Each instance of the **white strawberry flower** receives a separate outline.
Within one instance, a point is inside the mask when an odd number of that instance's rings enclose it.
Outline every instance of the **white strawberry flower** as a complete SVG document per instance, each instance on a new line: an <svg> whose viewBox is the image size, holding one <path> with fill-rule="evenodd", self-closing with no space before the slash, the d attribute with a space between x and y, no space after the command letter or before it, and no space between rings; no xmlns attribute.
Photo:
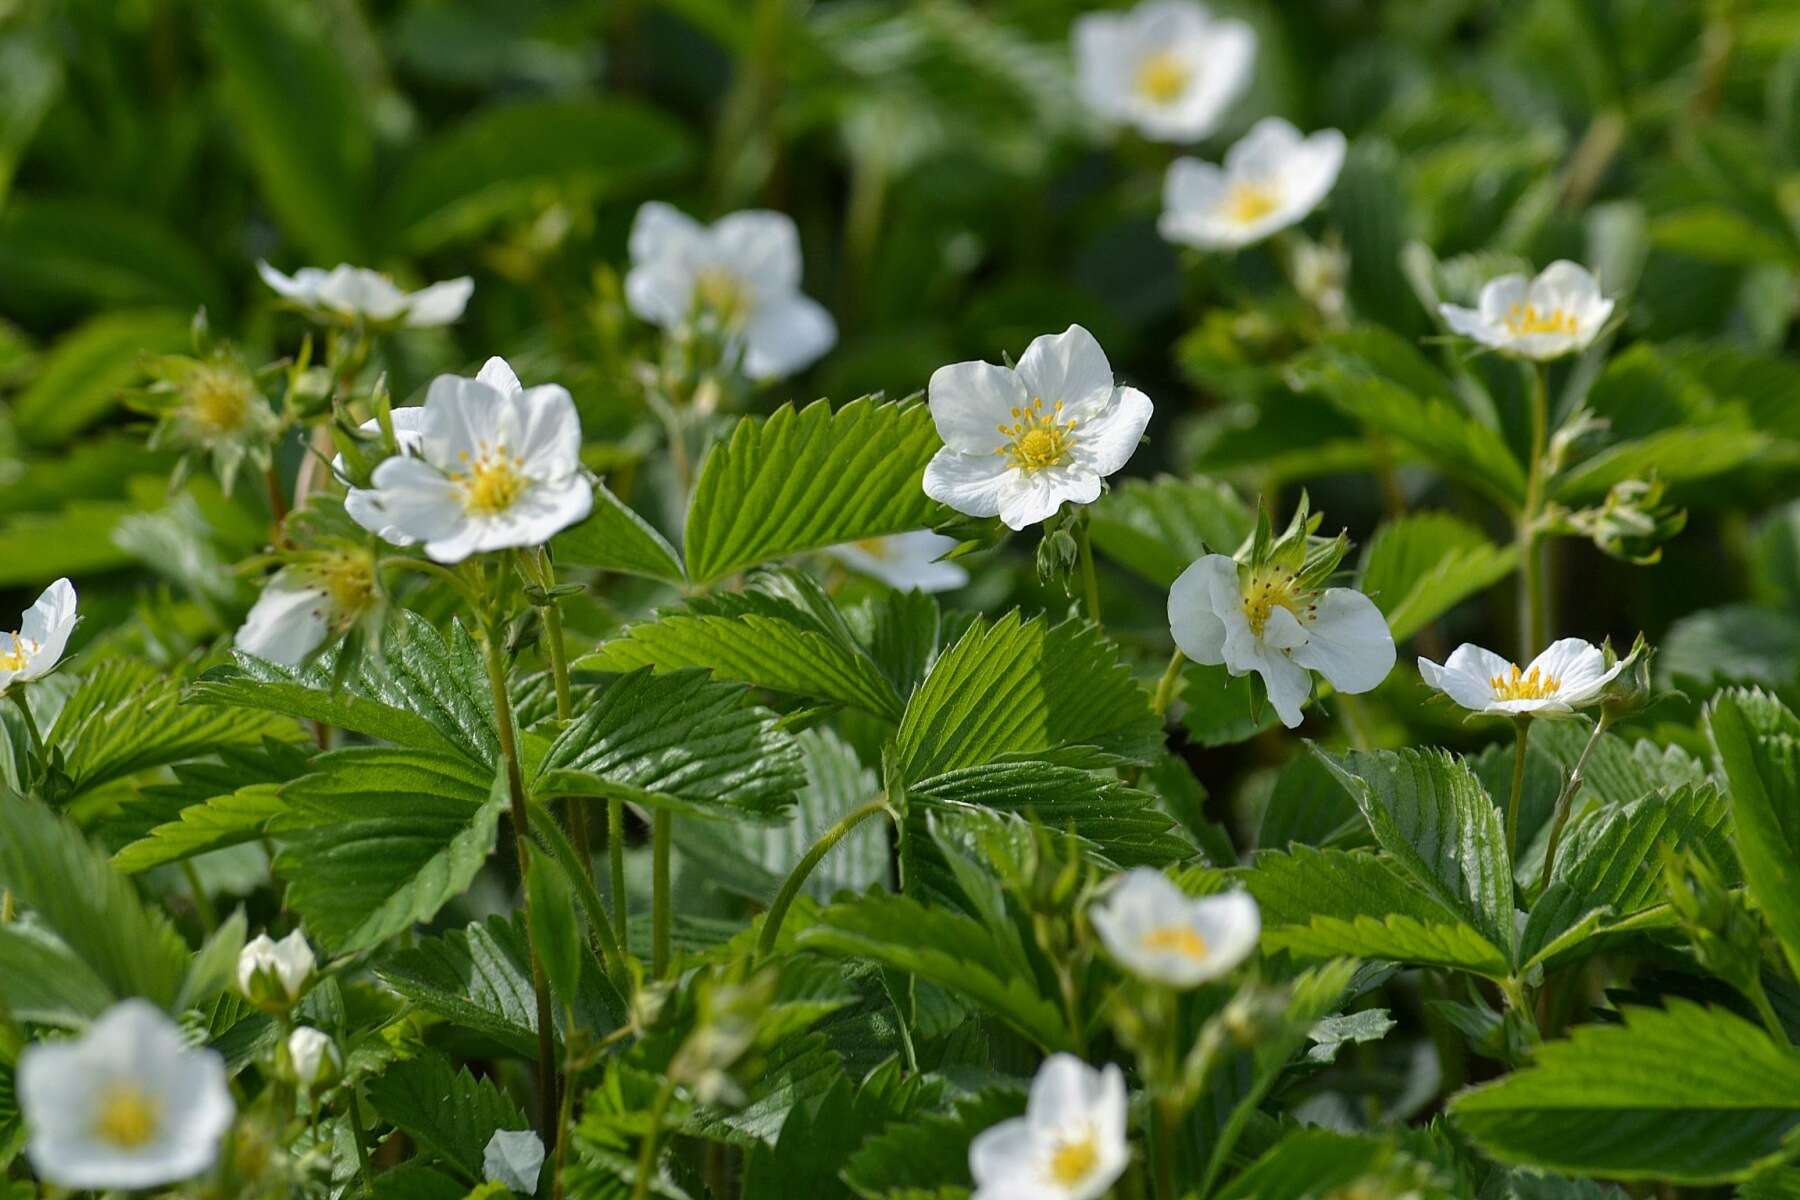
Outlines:
<svg viewBox="0 0 1800 1200"><path fill-rule="evenodd" d="M956 563L936 561L959 544L956 539L927 530L917 530L901 534L865 539L828 548L825 553L852 569L875 578L900 591L916 590L926 593L948 591L967 585L968 572Z"/></svg>
<svg viewBox="0 0 1800 1200"><path fill-rule="evenodd" d="M1192 899L1158 870L1139 866L1122 877L1090 911L1089 919L1113 959L1132 973L1149 981L1180 989L1191 988L1229 973L1254 951L1260 934L1260 914L1255 900L1240 890Z"/></svg>
<svg viewBox="0 0 1800 1200"><path fill-rule="evenodd" d="M265 932L246 944L240 953L236 968L236 982L241 993L261 1007L285 1010L300 998L310 981L316 966L316 958L303 933L297 928L279 941L272 940Z"/></svg>
<svg viewBox="0 0 1800 1200"><path fill-rule="evenodd" d="M1172 636L1185 657L1205 665L1224 664L1234 678L1254 671L1262 676L1271 703L1285 726L1292 729L1302 723L1301 707L1312 690L1311 671L1319 672L1341 693L1354 694L1372 690L1386 677L1396 661L1396 650L1387 622L1372 600L1351 588L1310 589L1296 571L1273 562L1254 567L1217 553L1197 560L1173 583L1167 604Z"/></svg>
<svg viewBox="0 0 1800 1200"><path fill-rule="evenodd" d="M1257 45L1255 31L1243 21L1214 17L1205 6L1192 0L1147 0L1128 12L1094 12L1078 17L1072 30L1080 96L1089 109L1109 123L1131 125L1147 138L1168 142L1193 142L1210 135L1250 83Z"/></svg>
<svg viewBox="0 0 1800 1200"><path fill-rule="evenodd" d="M487 1182L499 1184L511 1191L526 1196L535 1195L545 1156L545 1147L537 1134L529 1130L496 1130L484 1149L484 1175Z"/></svg>
<svg viewBox="0 0 1800 1200"><path fill-rule="evenodd" d="M1440 315L1453 331L1492 349L1544 362L1585 349L1601 332L1614 311L1615 302L1602 294L1597 278L1584 267L1567 260L1554 261L1533 279L1517 273L1497 277L1483 286L1474 309L1445 304L1439 306Z"/></svg>
<svg viewBox="0 0 1800 1200"><path fill-rule="evenodd" d="M1150 398L1134 388L1117 386L1103 349L1087 330L1075 324L1060 334L1038 336L1012 368L973 360L937 368L928 383L928 404L944 446L929 463L922 483L926 494L960 512L977 517L997 516L1016 531L1052 517L1065 501L1084 505L1100 497L1103 479L1122 469L1136 448L1153 413Z"/></svg>
<svg viewBox="0 0 1800 1200"><path fill-rule="evenodd" d="M392 456L376 466L369 489L354 489L346 499L346 511L360 524L396 545L422 542L429 558L452 564L479 552L537 545L590 514L593 487L580 462L581 430L572 397L559 384L523 388L506 362L492 357L474 379L443 374L431 382L424 406L404 419L416 441L410 452ZM401 423L402 409L393 413L397 430Z"/></svg>
<svg viewBox="0 0 1800 1200"><path fill-rule="evenodd" d="M311 657L328 639L348 630L372 610L377 601L374 559L364 551L335 551L314 555L276 571L233 638L236 649L284 666L297 667Z"/></svg>
<svg viewBox="0 0 1800 1200"><path fill-rule="evenodd" d="M212 1166L235 1113L222 1057L215 1051L189 1048L178 1025L145 1000L131 998L110 1008L77 1039L37 1042L25 1048L18 1061L18 1103L31 1132L27 1151L35 1172L47 1183L70 1189L131 1189L155 1187L193 1177Z"/></svg>
<svg viewBox="0 0 1800 1200"><path fill-rule="evenodd" d="M474 287L472 279L466 276L433 284L414 292L404 292L384 274L342 263L329 271L317 268L302 268L289 277L262 260L257 265L262 280L283 298L319 317L368 321L373 324L423 328L443 326L461 318Z"/></svg>
<svg viewBox="0 0 1800 1200"><path fill-rule="evenodd" d="M972 1200L1098 1200L1123 1173L1130 1159L1126 1138L1127 1096L1123 1075L1115 1064L1098 1071L1072 1055L1060 1052L1046 1059L1030 1085L1025 1116L997 1123L975 1137L969 1148L969 1165L976 1187Z"/></svg>
<svg viewBox="0 0 1800 1200"><path fill-rule="evenodd" d="M1466 643L1459 646L1441 666L1422 657L1417 662L1424 681L1463 707L1484 714L1549 718L1571 717L1576 710L1599 699L1607 684L1623 670L1623 660L1607 667L1605 652L1580 638L1564 638L1553 643L1523 668L1494 652Z"/></svg>
<svg viewBox="0 0 1800 1200"><path fill-rule="evenodd" d="M733 351L740 354L744 374L758 381L787 377L807 367L835 344L838 331L827 309L801 292L802 257L797 227L788 215L763 209L731 213L708 227L663 202L648 202L639 209L628 240L632 266L625 281L626 300L637 316L664 329L680 329L702 311L726 333Z"/></svg>
<svg viewBox="0 0 1800 1200"><path fill-rule="evenodd" d="M1336 182L1347 149L1343 134L1332 128L1304 136L1284 119L1265 117L1227 151L1222 167L1184 156L1171 164L1166 175L1159 231L1169 241L1208 250L1237 250L1300 222L1324 200Z"/></svg>
<svg viewBox="0 0 1800 1200"><path fill-rule="evenodd" d="M285 1044L286 1068L292 1081L305 1091L326 1087L341 1078L344 1064L342 1054L329 1036L318 1029L306 1026L298 1026L292 1030Z"/></svg>
<svg viewBox="0 0 1800 1200"><path fill-rule="evenodd" d="M12 685L36 679L49 673L59 663L78 619L76 592L68 578L61 578L51 584L23 614L18 631L0 635L0 695Z"/></svg>

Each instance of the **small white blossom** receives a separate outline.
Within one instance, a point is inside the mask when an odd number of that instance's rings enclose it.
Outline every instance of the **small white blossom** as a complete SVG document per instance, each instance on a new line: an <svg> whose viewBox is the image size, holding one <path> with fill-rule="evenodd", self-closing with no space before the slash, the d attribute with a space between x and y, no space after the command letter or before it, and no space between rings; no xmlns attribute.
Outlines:
<svg viewBox="0 0 1800 1200"><path fill-rule="evenodd" d="M1074 324L1061 334L1036 337L1013 368L977 361L941 366L928 383L928 404L944 446L929 463L922 483L926 494L960 512L977 517L997 516L1016 531L1052 517L1065 501L1086 505L1100 496L1104 478L1122 469L1136 448L1153 413L1150 398L1134 388L1117 386L1103 349L1087 330Z"/></svg>
<svg viewBox="0 0 1800 1200"><path fill-rule="evenodd" d="M240 991L259 1006L285 1009L301 997L317 965L314 954L301 930L295 930L278 942L263 933L244 946L237 963L236 980Z"/></svg>
<svg viewBox="0 0 1800 1200"><path fill-rule="evenodd" d="M632 265L625 282L626 301L639 317L666 330L682 327L703 311L726 332L747 376L756 380L783 378L804 369L836 344L837 329L825 307L800 292L802 258L797 227L786 214L763 210L735 212L706 227L667 203L648 202L639 209L628 240Z"/></svg>
<svg viewBox="0 0 1800 1200"><path fill-rule="evenodd" d="M500 1184L513 1192L528 1196L536 1194L539 1177L545 1157L545 1148L539 1136L530 1130L498 1130L493 1135L484 1150L484 1173L487 1181Z"/></svg>
<svg viewBox="0 0 1800 1200"><path fill-rule="evenodd" d="M0 635L0 693L4 693L13 683L30 681L48 674L59 662L78 619L76 591L66 577L51 584L23 614L18 632Z"/></svg>
<svg viewBox="0 0 1800 1200"><path fill-rule="evenodd" d="M1147 138L1168 142L1193 142L1210 135L1250 83L1257 44L1255 31L1241 20L1214 18L1205 6L1192 0L1147 0L1128 12L1094 12L1078 17L1072 30L1080 96L1089 109L1111 124L1130 124Z"/></svg>
<svg viewBox="0 0 1800 1200"><path fill-rule="evenodd" d="M1466 643L1459 646L1441 666L1421 657L1417 664L1426 683L1466 708L1485 714L1552 718L1572 716L1576 709L1599 698L1605 687L1623 668L1623 661L1607 666L1603 650L1579 638L1565 638L1552 643L1524 669L1491 651Z"/></svg>
<svg viewBox="0 0 1800 1200"><path fill-rule="evenodd" d="M1341 693L1369 692L1387 676L1397 657L1386 619L1367 596L1352 589L1308 590L1294 571L1273 563L1253 567L1216 553L1197 560L1172 585L1167 610L1174 641L1188 659L1207 665L1224 664L1233 677L1254 671L1262 676L1270 700L1283 723L1290 729L1301 724L1301 708L1311 691L1311 670L1323 675Z"/></svg>
<svg viewBox="0 0 1800 1200"><path fill-rule="evenodd" d="M286 1041L287 1066L293 1081L303 1090L309 1091L317 1087L327 1086L341 1077L343 1065L342 1055L330 1037L318 1029L306 1026L297 1026Z"/></svg>
<svg viewBox="0 0 1800 1200"><path fill-rule="evenodd" d="M1114 960L1142 979L1176 988L1191 988L1229 973L1253 951L1260 934L1260 915L1255 900L1240 890L1191 899L1161 872L1141 866L1127 873L1090 912L1090 921Z"/></svg>
<svg viewBox="0 0 1800 1200"><path fill-rule="evenodd" d="M33 1043L20 1054L17 1081L19 1106L31 1131L28 1153L34 1170L46 1182L70 1189L128 1189L153 1187L189 1178L211 1167L235 1114L222 1057L214 1051L188 1048L177 1025L145 1000L129 998L108 1010L78 1039Z"/></svg>
<svg viewBox="0 0 1800 1200"><path fill-rule="evenodd" d="M1207 250L1234 250L1253 244L1306 218L1333 189L1347 149L1343 134L1331 128L1305 137L1284 119L1269 117L1260 121L1226 153L1222 167L1191 158L1180 158L1171 164L1166 174L1159 230L1166 240Z"/></svg>
<svg viewBox="0 0 1800 1200"><path fill-rule="evenodd" d="M300 666L331 637L347 630L369 612L376 600L374 562L367 554L346 551L320 554L282 568L272 576L233 638L236 649L288 667Z"/></svg>
<svg viewBox="0 0 1800 1200"><path fill-rule="evenodd" d="M976 1187L972 1200L1098 1200L1123 1173L1130 1159L1126 1138L1127 1096L1123 1075L1115 1064L1098 1071L1070 1054L1058 1053L1045 1060L1031 1084L1025 1116L998 1123L974 1137L969 1150L969 1165Z"/></svg>
<svg viewBox="0 0 1800 1200"><path fill-rule="evenodd" d="M1529 280L1524 274L1509 274L1489 281L1482 289L1474 310L1443 303L1438 308L1447 325L1455 332L1493 349L1544 362L1586 348L1599 334L1614 311L1614 301L1603 296L1597 280L1584 266L1560 259Z"/></svg>
<svg viewBox="0 0 1800 1200"><path fill-rule="evenodd" d="M901 534L865 539L828 548L827 554L855 570L874 577L900 591L917 590L927 594L960 588L968 582L968 572L956 563L936 561L958 544L957 540L926 529Z"/></svg>
<svg viewBox="0 0 1800 1200"><path fill-rule="evenodd" d="M475 286L469 276L441 282L411 293L401 290L387 276L368 269L342 264L328 271L317 268L302 268L289 277L261 260L257 268L264 282L288 301L318 316L358 319L381 325L397 324L412 328L438 327L460 319Z"/></svg>
<svg viewBox="0 0 1800 1200"><path fill-rule="evenodd" d="M455 563L482 551L538 545L589 515L594 491L580 461L581 430L573 399L559 384L523 388L505 361L493 357L475 379L446 375L434 379L418 414L406 418L413 451L388 458L376 466L369 489L356 489L346 500L346 511L360 524L399 546L423 541L427 555L438 562ZM403 409L394 411L395 428L400 428Z"/></svg>

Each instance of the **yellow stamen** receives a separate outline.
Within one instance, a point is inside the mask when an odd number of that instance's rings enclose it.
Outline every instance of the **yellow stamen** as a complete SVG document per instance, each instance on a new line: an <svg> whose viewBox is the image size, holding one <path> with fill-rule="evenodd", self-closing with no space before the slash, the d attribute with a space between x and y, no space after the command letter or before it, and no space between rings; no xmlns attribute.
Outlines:
<svg viewBox="0 0 1800 1200"><path fill-rule="evenodd" d="M326 617L338 628L348 628L373 605L376 584L372 559L368 554L347 552L329 555L311 564L311 576L330 600L330 610Z"/></svg>
<svg viewBox="0 0 1800 1200"><path fill-rule="evenodd" d="M1223 205L1226 217L1234 223L1248 225L1260 220L1276 210L1279 200L1275 190L1266 184L1239 181L1230 185Z"/></svg>
<svg viewBox="0 0 1800 1200"><path fill-rule="evenodd" d="M153 1140L158 1131L161 1115L159 1102L134 1083L120 1082L110 1085L101 1097L93 1126L93 1133L99 1140L123 1149L138 1148Z"/></svg>
<svg viewBox="0 0 1800 1200"><path fill-rule="evenodd" d="M1509 308L1502 322L1511 333L1517 336L1540 334L1555 334L1572 336L1578 333L1578 323L1574 315L1561 308L1554 308L1543 313L1535 305L1514 303Z"/></svg>
<svg viewBox="0 0 1800 1200"><path fill-rule="evenodd" d="M0 652L0 670L20 671L27 665L30 656L38 646L29 639L24 639L17 631L6 635L10 640L10 650Z"/></svg>
<svg viewBox="0 0 1800 1200"><path fill-rule="evenodd" d="M1310 598L1302 592L1294 576L1288 572L1269 565L1254 570L1243 591L1242 602L1243 611L1253 634L1260 638L1273 612L1277 607L1286 609L1298 618L1311 612Z"/></svg>
<svg viewBox="0 0 1800 1200"><path fill-rule="evenodd" d="M1510 674L1504 673L1491 677L1489 683L1496 700L1538 700L1551 698L1560 691L1560 678L1540 674L1540 669L1534 666L1528 673L1522 673L1519 666L1513 663L1510 667Z"/></svg>
<svg viewBox="0 0 1800 1200"><path fill-rule="evenodd" d="M1075 432L1078 422L1076 418L1062 419L1063 404L1060 400L1046 413L1041 398L1033 398L1026 407L1011 409L1016 423L997 425L997 431L1009 440L994 451L1008 458L1013 467L1029 472L1055 466L1065 461L1076 442Z"/></svg>
<svg viewBox="0 0 1800 1200"><path fill-rule="evenodd" d="M699 271L694 282L694 303L712 314L726 329L738 329L748 320L754 297L749 288L733 273L722 268L713 267Z"/></svg>
<svg viewBox="0 0 1800 1200"><path fill-rule="evenodd" d="M494 516L506 511L515 504L529 487L530 481L522 472L523 460L513 455L503 447L489 447L483 443L478 457L471 459L465 451L461 456L466 469L451 476L461 489L465 510L473 515Z"/></svg>
<svg viewBox="0 0 1800 1200"><path fill-rule="evenodd" d="M1093 1172L1099 1161L1099 1151L1096 1137L1091 1131L1078 1139L1061 1142L1052 1153L1047 1169L1050 1181L1064 1187L1071 1187L1083 1181Z"/></svg>
<svg viewBox="0 0 1800 1200"><path fill-rule="evenodd" d="M1187 926L1164 926L1147 931L1140 939L1140 945L1145 951L1174 953L1196 961L1204 961L1208 955L1208 946L1204 938Z"/></svg>
<svg viewBox="0 0 1800 1200"><path fill-rule="evenodd" d="M1168 105L1179 99L1188 88L1194 73L1180 55L1170 51L1163 51L1147 57L1139 66L1136 77L1136 88L1140 95L1157 105Z"/></svg>

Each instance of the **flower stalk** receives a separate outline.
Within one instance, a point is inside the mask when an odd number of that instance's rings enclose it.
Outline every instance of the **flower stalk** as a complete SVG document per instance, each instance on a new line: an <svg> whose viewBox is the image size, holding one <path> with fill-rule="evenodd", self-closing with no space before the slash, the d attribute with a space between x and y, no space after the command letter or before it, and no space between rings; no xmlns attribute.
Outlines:
<svg viewBox="0 0 1800 1200"><path fill-rule="evenodd" d="M787 913L806 880L824 857L855 828L870 817L889 812L885 793L855 809L821 834L785 879L766 914L758 941L755 961L760 961L772 953Z"/></svg>
<svg viewBox="0 0 1800 1200"><path fill-rule="evenodd" d="M1083 580L1086 611L1089 618L1097 627L1103 627L1101 604L1097 573L1095 568L1088 521L1085 511L1075 525L1075 535L1078 553L1079 569Z"/></svg>
<svg viewBox="0 0 1800 1200"><path fill-rule="evenodd" d="M1542 647L1544 640L1544 561L1538 542L1538 527L1543 503L1545 458L1548 418L1548 366L1542 362L1535 362L1530 371L1530 442L1525 500L1518 517L1516 539L1520 561L1519 592L1519 655L1521 661L1528 659Z"/></svg>
<svg viewBox="0 0 1800 1200"><path fill-rule="evenodd" d="M1610 716L1603 708L1595 721L1593 730L1559 794L1553 814L1550 834L1540 878L1540 891L1549 885L1562 835L1571 810L1573 799L1583 784L1585 763L1612 721Z"/></svg>
<svg viewBox="0 0 1800 1200"><path fill-rule="evenodd" d="M1518 825L1528 759L1528 743L1532 719L1529 715L1514 718L1515 730L1514 761L1511 790L1506 814L1505 829L1509 865L1516 867L1518 856Z"/></svg>
<svg viewBox="0 0 1800 1200"><path fill-rule="evenodd" d="M652 977L660 979L665 976L672 958L672 890L670 857L672 841L672 813L659 807L652 815Z"/></svg>

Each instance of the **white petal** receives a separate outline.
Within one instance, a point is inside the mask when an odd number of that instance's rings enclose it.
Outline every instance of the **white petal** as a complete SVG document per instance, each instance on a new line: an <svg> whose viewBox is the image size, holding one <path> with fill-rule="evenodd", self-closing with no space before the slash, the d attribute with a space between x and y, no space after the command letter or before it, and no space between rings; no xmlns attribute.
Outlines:
<svg viewBox="0 0 1800 1200"><path fill-rule="evenodd" d="M1080 15L1073 24L1071 34L1077 73L1078 89L1084 105L1101 116L1116 119L1126 110L1125 101L1135 87L1136 55L1124 15L1110 12L1093 12Z"/></svg>
<svg viewBox="0 0 1800 1200"><path fill-rule="evenodd" d="M310 287L298 277L291 277L274 268L265 260L258 260L257 269L260 276L265 283L285 299L304 304L311 304L315 297L316 287Z"/></svg>
<svg viewBox="0 0 1800 1200"><path fill-rule="evenodd" d="M1592 697L1618 674L1623 664L1617 663L1609 670L1606 666L1603 651L1580 638L1565 638L1553 643L1534 659L1526 669L1526 674L1536 669L1541 677L1558 678L1560 685L1555 699L1565 704L1574 705Z"/></svg>
<svg viewBox="0 0 1800 1200"><path fill-rule="evenodd" d="M1241 21L1228 19L1208 22L1200 44L1190 51L1198 61L1191 84L1161 122L1151 122L1167 133L1171 140L1196 141L1215 133L1231 106L1241 97L1251 82L1257 43L1255 29Z"/></svg>
<svg viewBox="0 0 1800 1200"><path fill-rule="evenodd" d="M1297 128L1283 118L1271 116L1261 119L1227 151L1224 162L1226 174L1234 179L1268 179L1277 177L1290 158L1300 150L1304 140Z"/></svg>
<svg viewBox="0 0 1800 1200"><path fill-rule="evenodd" d="M779 294L796 290L801 282L802 256L797 228L791 217L779 212L764 210L746 210L726 215L711 226L710 237L714 250L737 275L762 294Z"/></svg>
<svg viewBox="0 0 1800 1200"><path fill-rule="evenodd" d="M1090 333L1080 325L1070 325L1062 334L1040 336L1032 341L1018 361L1016 373L1028 396L1042 399L1047 409L1060 401L1070 406L1111 394L1114 384L1113 372L1104 352Z"/></svg>
<svg viewBox="0 0 1800 1200"><path fill-rule="evenodd" d="M1227 629L1216 610L1213 598L1220 586L1229 587L1235 595L1238 585L1236 563L1229 557L1215 554L1202 557L1182 572L1171 586L1167 609L1173 640L1187 658L1203 665L1218 665L1224 662L1223 651Z"/></svg>
<svg viewBox="0 0 1800 1200"><path fill-rule="evenodd" d="M392 457L379 464L373 476L372 503L383 523L382 536L389 527L413 541L431 541L450 537L466 523L467 518L457 487L438 470L420 459L411 457ZM358 521L368 529L370 522Z"/></svg>
<svg viewBox="0 0 1800 1200"><path fill-rule="evenodd" d="M1000 496L1000 519L1015 532L1041 522L1056 514L1064 503L1087 504L1098 498L1102 488L1100 477L1077 467L1065 466L1029 472L1011 471Z"/></svg>
<svg viewBox="0 0 1800 1200"><path fill-rule="evenodd" d="M465 276L452 280L435 283L412 294L407 300L405 325L415 328L436 327L454 322L463 315L474 288L473 278Z"/></svg>
<svg viewBox="0 0 1800 1200"><path fill-rule="evenodd" d="M16 672L14 678L29 679L40 677L54 667L61 658L78 619L76 591L67 577L54 581L22 616L19 631L22 638L36 644L26 666Z"/></svg>
<svg viewBox="0 0 1800 1200"><path fill-rule="evenodd" d="M999 1200L1020 1194L1017 1184L1035 1179L1042 1166L1039 1160L1039 1139L1025 1117L1002 1121L982 1131L970 1143L968 1157L971 1176L978 1188L975 1195L987 1200Z"/></svg>
<svg viewBox="0 0 1800 1200"><path fill-rule="evenodd" d="M1352 694L1370 691L1384 680L1396 662L1396 651L1389 626L1376 604L1366 595L1352 589L1327 589L1316 601L1309 621L1304 622L1307 641L1289 652L1294 661L1323 675L1340 692Z"/></svg>
<svg viewBox="0 0 1800 1200"><path fill-rule="evenodd" d="M963 587L968 581L968 572L956 563L934 561L959 543L954 539L926 529L872 540L874 544L850 543L829 548L826 553L856 570L869 574L900 591L917 590L928 594Z"/></svg>
<svg viewBox="0 0 1800 1200"><path fill-rule="evenodd" d="M1123 387L1114 391L1109 403L1092 416L1081 418L1076 431L1075 455L1082 465L1101 477L1109 476L1123 468L1140 444L1153 412L1153 406L1148 396L1135 388Z"/></svg>
<svg viewBox="0 0 1800 1200"><path fill-rule="evenodd" d="M642 205L635 216L628 242L629 255L634 264L642 264L682 257L693 253L704 237L704 228L697 222L671 205L660 201L650 201Z"/></svg>
<svg viewBox="0 0 1800 1200"><path fill-rule="evenodd" d="M276 574L266 586L234 636L234 646L242 652L289 667L299 666L323 644L332 627L326 616L331 602L323 590L303 585L294 573L284 570Z"/></svg>
<svg viewBox="0 0 1800 1200"><path fill-rule="evenodd" d="M407 296L385 276L368 269L340 264L318 285L315 302L321 307L347 315L362 316L377 321L387 321L401 316L407 308Z"/></svg>
<svg viewBox="0 0 1800 1200"><path fill-rule="evenodd" d="M964 454L947 447L938 452L929 463L923 477L923 490L928 497L967 515L979 517L991 517L1000 515L1003 496L1009 489L1014 471L1002 456L992 453Z"/></svg>
<svg viewBox="0 0 1800 1200"><path fill-rule="evenodd" d="M484 1149L484 1173L487 1181L499 1183L514 1192L527 1196L535 1195L545 1156L545 1148L540 1138L530 1130L496 1130Z"/></svg>
<svg viewBox="0 0 1800 1200"><path fill-rule="evenodd" d="M434 378L429 386L420 427L420 450L426 461L443 471L460 470L465 463L504 441L503 426L517 412L495 388L480 380L445 374Z"/></svg>
<svg viewBox="0 0 1800 1200"><path fill-rule="evenodd" d="M693 304L694 275L692 270L679 261L660 260L633 267L627 274L624 287L626 300L632 312L645 321L663 328L675 328L686 319Z"/></svg>
<svg viewBox="0 0 1800 1200"><path fill-rule="evenodd" d="M1336 129L1325 129L1310 135L1299 151L1285 166L1282 172L1283 198L1289 214L1287 223L1296 222L1314 210L1331 191L1341 170L1347 148L1345 136Z"/></svg>
<svg viewBox="0 0 1800 1200"><path fill-rule="evenodd" d="M1499 344L1501 339L1499 331L1477 310L1441 302L1439 312L1446 324L1453 332L1490 346Z"/></svg>
<svg viewBox="0 0 1800 1200"><path fill-rule="evenodd" d="M1102 1099L1103 1081L1100 1073L1075 1056L1067 1053L1056 1053L1047 1058L1037 1071L1028 1092L1027 1119L1035 1131L1053 1133L1073 1127L1078 1128L1088 1123L1097 1102Z"/></svg>
<svg viewBox="0 0 1800 1200"><path fill-rule="evenodd" d="M1457 647L1441 667L1422 657L1418 660L1420 672L1428 685L1443 692L1461 706L1477 711L1486 710L1493 701L1492 677L1510 674L1513 663L1491 651L1465 642Z"/></svg>
<svg viewBox="0 0 1800 1200"><path fill-rule="evenodd" d="M521 391L522 386L515 372L504 358L492 355L483 365L475 377L477 381L487 385L505 397Z"/></svg>
<svg viewBox="0 0 1800 1200"><path fill-rule="evenodd" d="M797 373L813 363L836 343L837 332L834 320L824 307L810 298L796 293L757 306L743 334L745 374L756 380L784 378Z"/></svg>
<svg viewBox="0 0 1800 1200"><path fill-rule="evenodd" d="M1007 436L999 432L999 426L1014 423L1013 411L1029 401L1024 385L1013 370L986 362L972 361L941 366L932 373L927 387L928 403L937 431L949 449L972 455L983 454L1004 462L994 451L1008 442Z"/></svg>
<svg viewBox="0 0 1800 1200"><path fill-rule="evenodd" d="M515 392L505 402L512 410L518 438L509 448L523 463L523 471L534 478L559 481L580 469L581 427L575 404L566 388L552 384Z"/></svg>
<svg viewBox="0 0 1800 1200"><path fill-rule="evenodd" d="M1478 297L1477 306L1481 316L1488 326L1504 332L1504 321L1515 306L1521 306L1527 302L1530 282L1524 275L1514 273L1495 278L1484 285Z"/></svg>

